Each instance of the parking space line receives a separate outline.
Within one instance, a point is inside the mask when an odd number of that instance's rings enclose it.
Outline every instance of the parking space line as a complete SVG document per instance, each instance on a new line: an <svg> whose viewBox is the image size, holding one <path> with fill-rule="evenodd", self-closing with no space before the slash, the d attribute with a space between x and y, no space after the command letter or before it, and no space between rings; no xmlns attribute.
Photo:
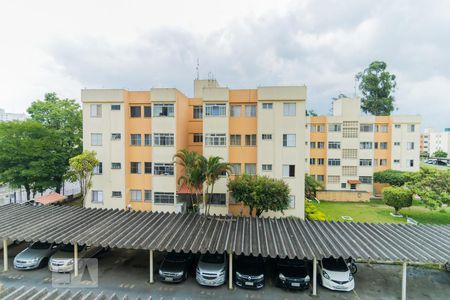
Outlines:
<svg viewBox="0 0 450 300"><path fill-rule="evenodd" d="M362 300L361 299L357 293L355 288L354 290L353 288L353 291L358 300Z"/></svg>

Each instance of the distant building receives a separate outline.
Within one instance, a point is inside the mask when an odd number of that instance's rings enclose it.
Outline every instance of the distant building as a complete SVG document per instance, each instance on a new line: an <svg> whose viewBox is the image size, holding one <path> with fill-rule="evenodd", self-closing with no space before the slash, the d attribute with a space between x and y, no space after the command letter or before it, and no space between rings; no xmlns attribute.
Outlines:
<svg viewBox="0 0 450 300"><path fill-rule="evenodd" d="M427 152L431 157L435 151L442 150L448 154L450 150L450 128L445 128L444 131L436 131L431 128L426 128L421 135L421 151Z"/></svg>
<svg viewBox="0 0 450 300"><path fill-rule="evenodd" d="M21 113L6 113L5 110L0 108L0 122L4 121L23 120L27 119L29 117L25 114Z"/></svg>

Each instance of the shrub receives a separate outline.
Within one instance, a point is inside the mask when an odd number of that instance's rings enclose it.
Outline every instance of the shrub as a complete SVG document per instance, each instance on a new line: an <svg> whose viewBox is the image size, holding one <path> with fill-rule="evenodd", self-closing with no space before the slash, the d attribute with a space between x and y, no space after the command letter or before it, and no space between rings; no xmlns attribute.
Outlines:
<svg viewBox="0 0 450 300"><path fill-rule="evenodd" d="M306 198L305 200L305 213L306 219L311 220L325 221L327 216L314 205L311 202L310 204Z"/></svg>
<svg viewBox="0 0 450 300"><path fill-rule="evenodd" d="M406 183L411 180L411 177L409 172L405 172L394 170L384 170L386 171L375 172L374 175L374 182L381 183L386 183L392 186L402 186Z"/></svg>
<svg viewBox="0 0 450 300"><path fill-rule="evenodd" d="M412 204L412 198L413 194L410 190L400 187L388 187L383 189L383 198L386 205L393 207L395 210L395 214L399 214L398 213L401 208L407 207L410 207Z"/></svg>

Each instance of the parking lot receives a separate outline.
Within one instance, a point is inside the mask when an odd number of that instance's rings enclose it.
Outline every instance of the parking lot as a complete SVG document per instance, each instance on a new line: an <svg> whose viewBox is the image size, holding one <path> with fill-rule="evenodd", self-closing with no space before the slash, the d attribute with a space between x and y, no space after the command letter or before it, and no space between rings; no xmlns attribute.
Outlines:
<svg viewBox="0 0 450 300"><path fill-rule="evenodd" d="M140 297L145 300L150 296L154 299L209 299L213 297L217 299L306 299L311 298L310 291L297 292L287 291L273 286L273 281L270 268L266 269L266 286L261 290L245 290L235 287L231 292L226 285L216 288L201 287L195 282L194 274L190 274L188 280L180 284L169 284L158 282L157 277L158 266L161 259L161 254L155 254L155 283L150 285L148 281L149 273L148 252L144 251L114 249L98 257L99 270L98 287L92 291L96 292L103 291L110 296L114 293L120 296L127 295L132 298ZM350 293L329 291L318 286L319 299L399 299L401 291L401 266L358 264L358 272L355 276L356 289ZM412 267L408 267L408 299L447 299L450 294L450 273L442 271ZM22 286L52 289L52 273L46 268L29 271L19 271L12 269L12 258L26 246L25 244L10 246L9 252L10 262L10 271L0 274L0 284L6 287L18 287Z"/></svg>

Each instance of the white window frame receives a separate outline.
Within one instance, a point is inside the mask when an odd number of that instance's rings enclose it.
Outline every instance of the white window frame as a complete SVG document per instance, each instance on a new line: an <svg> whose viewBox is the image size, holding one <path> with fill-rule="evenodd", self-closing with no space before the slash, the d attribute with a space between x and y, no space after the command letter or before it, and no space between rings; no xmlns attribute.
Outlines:
<svg viewBox="0 0 450 300"><path fill-rule="evenodd" d="M283 103L283 115L286 116L296 116L296 103Z"/></svg>
<svg viewBox="0 0 450 300"><path fill-rule="evenodd" d="M208 117L225 117L226 115L226 104L224 103L212 103L208 104L205 104L205 116Z"/></svg>
<svg viewBox="0 0 450 300"><path fill-rule="evenodd" d="M269 103L262 103L262 109L268 110L272 110L273 108L273 103L271 102L267 102Z"/></svg>
<svg viewBox="0 0 450 300"><path fill-rule="evenodd" d="M296 147L296 134L283 134L283 147Z"/></svg>
<svg viewBox="0 0 450 300"><path fill-rule="evenodd" d="M245 105L245 116L248 117L256 117L256 105L254 104L248 104L250 105Z"/></svg>
<svg viewBox="0 0 450 300"><path fill-rule="evenodd" d="M173 147L174 145L174 134L172 133L154 133L153 135L154 141L153 145L155 146L166 147ZM161 143L164 141L164 144Z"/></svg>
<svg viewBox="0 0 450 300"><path fill-rule="evenodd" d="M174 117L175 115L175 105L172 103L154 103L152 109L153 117Z"/></svg>
<svg viewBox="0 0 450 300"><path fill-rule="evenodd" d="M219 133L215 134L213 133L209 133L211 134L205 134L205 143L204 143L206 147L225 147L226 145L226 134Z"/></svg>
<svg viewBox="0 0 450 300"><path fill-rule="evenodd" d="M102 105L100 104L91 104L90 107L90 117L93 118L101 118L102 116Z"/></svg>
<svg viewBox="0 0 450 300"><path fill-rule="evenodd" d="M102 146L102 133L91 133L91 146Z"/></svg>
<svg viewBox="0 0 450 300"><path fill-rule="evenodd" d="M91 202L94 203L103 203L103 191L101 190L92 190L92 195L91 193L92 197Z"/></svg>

